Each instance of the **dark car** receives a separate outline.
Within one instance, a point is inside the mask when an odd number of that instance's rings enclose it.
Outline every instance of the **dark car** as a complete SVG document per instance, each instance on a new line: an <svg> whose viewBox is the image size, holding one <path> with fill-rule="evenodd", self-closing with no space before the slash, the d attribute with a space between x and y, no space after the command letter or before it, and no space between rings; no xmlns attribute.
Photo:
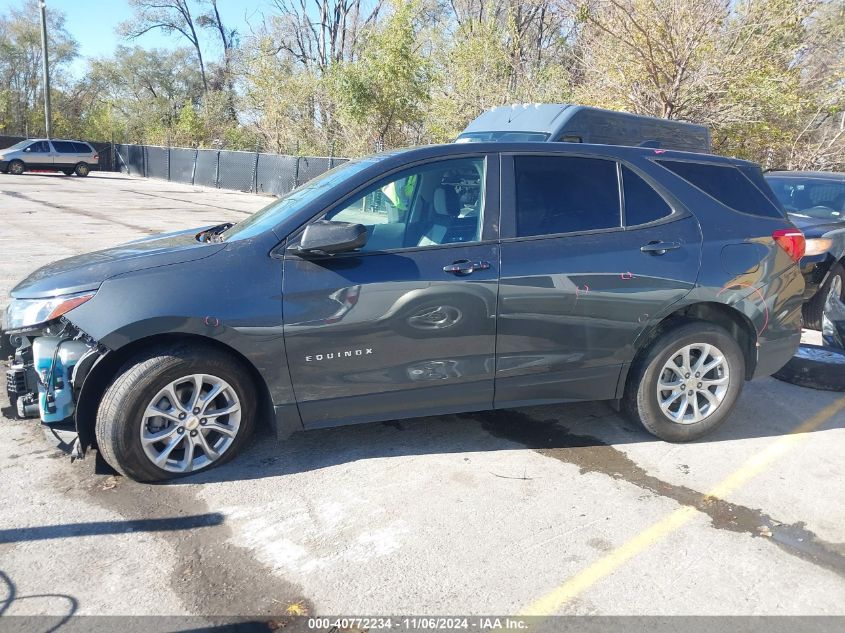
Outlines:
<svg viewBox="0 0 845 633"><path fill-rule="evenodd" d="M163 235L60 261L37 271L15 288L5 323L19 346L8 382L22 414L36 410L47 424L75 419L78 453L95 444L108 463L135 480L160 480L223 463L245 444L257 419L266 414L280 437L297 430L408 417L593 399L617 401L628 415L664 440L696 440L725 421L747 379L772 374L791 357L799 343L803 281L797 266L804 238L785 217L755 164L700 154L595 145L482 143L414 148L351 161L304 185L240 223Z"/></svg>
<svg viewBox="0 0 845 633"><path fill-rule="evenodd" d="M845 301L845 173L793 171L769 171L764 175L793 222L806 236L806 251L800 265L806 282L805 303L803 310L805 327L822 330L822 318L829 296Z"/></svg>
<svg viewBox="0 0 845 633"><path fill-rule="evenodd" d="M498 141L513 142L564 142L637 146L709 153L711 146L710 132L706 126L682 121L659 118L574 104L552 104L534 103L497 106L485 111L470 123L456 139L457 143Z"/></svg>

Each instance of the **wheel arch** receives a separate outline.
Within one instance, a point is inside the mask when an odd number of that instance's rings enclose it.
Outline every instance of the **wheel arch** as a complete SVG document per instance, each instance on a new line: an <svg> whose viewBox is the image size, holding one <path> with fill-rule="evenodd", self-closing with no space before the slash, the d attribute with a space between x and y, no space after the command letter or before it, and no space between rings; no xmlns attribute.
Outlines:
<svg viewBox="0 0 845 633"><path fill-rule="evenodd" d="M200 335L187 333L163 333L144 337L103 355L91 368L84 380L79 392L76 405L75 420L81 447L83 451L96 444L95 426L98 407L106 390L113 381L121 367L131 358L141 351L156 345L183 343L209 347L231 355L248 370L258 393L256 424L260 426L266 424L268 429L273 427L274 411L269 388L265 380L256 367L241 353L232 347L217 340Z"/></svg>
<svg viewBox="0 0 845 633"><path fill-rule="evenodd" d="M665 317L653 327L642 335L636 343L636 351L630 367L636 366L646 354L652 342L664 332L680 324L695 321L703 321L721 326L736 340L744 356L746 368L746 380L750 380L754 373L757 361L756 347L758 338L757 331L749 317L737 309L723 303L708 301L704 301L683 306ZM630 370L621 382L620 388L624 388Z"/></svg>

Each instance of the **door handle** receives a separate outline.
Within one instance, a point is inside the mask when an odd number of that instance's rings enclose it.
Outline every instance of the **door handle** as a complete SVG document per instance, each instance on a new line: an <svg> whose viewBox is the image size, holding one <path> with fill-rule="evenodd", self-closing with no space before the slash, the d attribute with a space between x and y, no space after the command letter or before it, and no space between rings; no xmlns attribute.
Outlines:
<svg viewBox="0 0 845 633"><path fill-rule="evenodd" d="M465 259L463 260L458 260L443 268L444 272L462 276L467 275L479 270L486 270L490 268L490 263L485 261L477 261L473 262Z"/></svg>
<svg viewBox="0 0 845 633"><path fill-rule="evenodd" d="M678 242L652 241L640 248L641 252L648 253L655 255L663 255L668 251L680 248L681 244Z"/></svg>

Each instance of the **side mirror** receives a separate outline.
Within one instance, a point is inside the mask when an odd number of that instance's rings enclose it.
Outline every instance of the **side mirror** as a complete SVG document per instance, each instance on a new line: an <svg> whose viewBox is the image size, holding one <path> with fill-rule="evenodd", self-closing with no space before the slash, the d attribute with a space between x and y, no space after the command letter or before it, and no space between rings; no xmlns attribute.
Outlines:
<svg viewBox="0 0 845 633"><path fill-rule="evenodd" d="M367 232L364 225L344 222L320 220L307 226L301 237L299 246L294 250L302 256L311 255L315 256L330 255L353 251L364 246L367 240Z"/></svg>
<svg viewBox="0 0 845 633"><path fill-rule="evenodd" d="M30 152L32 151L32 147L31 146L26 148L25 147L24 152Z"/></svg>

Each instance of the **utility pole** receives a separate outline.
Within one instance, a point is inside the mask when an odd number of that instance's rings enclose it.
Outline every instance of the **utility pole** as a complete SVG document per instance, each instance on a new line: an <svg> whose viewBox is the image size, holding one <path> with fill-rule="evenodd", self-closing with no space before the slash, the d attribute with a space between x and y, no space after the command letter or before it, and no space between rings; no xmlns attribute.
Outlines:
<svg viewBox="0 0 845 633"><path fill-rule="evenodd" d="M44 94L45 108L45 129L47 139L52 139L52 134L51 108L50 95L49 64L48 55L48 46L46 16L46 5L45 0L40 0L41 33L42 43L43 73Z"/></svg>

